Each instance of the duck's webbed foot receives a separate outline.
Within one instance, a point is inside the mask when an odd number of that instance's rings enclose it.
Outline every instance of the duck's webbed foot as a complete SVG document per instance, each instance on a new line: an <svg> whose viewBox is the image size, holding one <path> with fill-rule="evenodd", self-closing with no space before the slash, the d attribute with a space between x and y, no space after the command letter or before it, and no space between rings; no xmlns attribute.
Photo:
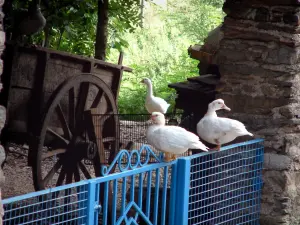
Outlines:
<svg viewBox="0 0 300 225"><path fill-rule="evenodd" d="M171 153L167 153L165 152L164 156L164 160L165 162L169 162L175 160L176 160L177 156L176 155Z"/></svg>
<svg viewBox="0 0 300 225"><path fill-rule="evenodd" d="M221 145L217 145L215 149L218 151L222 150L221 149Z"/></svg>
<svg viewBox="0 0 300 225"><path fill-rule="evenodd" d="M175 154L171 154L171 158L172 160L176 160L177 159L177 155Z"/></svg>
<svg viewBox="0 0 300 225"><path fill-rule="evenodd" d="M217 146L214 148L209 150L212 150L215 151L213 150L220 151L221 147L221 145L217 139L213 140L216 142Z"/></svg>
<svg viewBox="0 0 300 225"><path fill-rule="evenodd" d="M169 162L172 161L171 156L169 153L165 152L164 155L164 160L165 162Z"/></svg>

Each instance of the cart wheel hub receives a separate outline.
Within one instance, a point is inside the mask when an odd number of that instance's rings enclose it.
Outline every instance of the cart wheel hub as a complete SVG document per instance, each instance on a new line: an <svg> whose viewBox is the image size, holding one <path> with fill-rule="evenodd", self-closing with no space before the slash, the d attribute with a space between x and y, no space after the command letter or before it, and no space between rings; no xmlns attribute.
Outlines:
<svg viewBox="0 0 300 225"><path fill-rule="evenodd" d="M79 137L75 139L74 144L72 147L70 145L69 152L71 158L76 159L76 161L84 159L93 160L95 157L97 153L97 145L93 142L82 140L83 139Z"/></svg>

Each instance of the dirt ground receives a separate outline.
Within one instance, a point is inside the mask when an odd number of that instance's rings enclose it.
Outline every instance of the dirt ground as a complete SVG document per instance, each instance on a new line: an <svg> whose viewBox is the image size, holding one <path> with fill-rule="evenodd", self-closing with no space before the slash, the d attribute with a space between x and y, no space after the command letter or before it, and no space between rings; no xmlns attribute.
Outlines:
<svg viewBox="0 0 300 225"><path fill-rule="evenodd" d="M7 153L7 161L4 166L4 173L6 178L4 187L2 190L2 197L3 199L20 195L35 191L34 190L32 176L31 167L27 167L27 162L28 146L18 146L10 143L9 151Z"/></svg>

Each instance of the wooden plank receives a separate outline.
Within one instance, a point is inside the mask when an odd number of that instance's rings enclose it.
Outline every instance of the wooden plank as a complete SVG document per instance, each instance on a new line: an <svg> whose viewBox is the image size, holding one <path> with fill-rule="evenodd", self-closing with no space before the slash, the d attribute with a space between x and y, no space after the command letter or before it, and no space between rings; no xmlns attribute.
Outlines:
<svg viewBox="0 0 300 225"><path fill-rule="evenodd" d="M214 87L202 85L195 82L181 82L177 83L169 84L168 87L176 89L178 91L191 91L197 93L202 93L204 94L205 92L214 90Z"/></svg>
<svg viewBox="0 0 300 225"><path fill-rule="evenodd" d="M120 52L118 61L118 65L122 65L123 61L123 59L124 53L122 52Z"/></svg>
<svg viewBox="0 0 300 225"><path fill-rule="evenodd" d="M195 82L206 85L211 85L215 86L219 83L219 79L218 79L217 75L211 74L205 74L207 75L203 75L195 77L187 78L188 81Z"/></svg>
<svg viewBox="0 0 300 225"><path fill-rule="evenodd" d="M188 53L191 58L196 59L202 61L200 60L204 60L210 62L212 61L213 54L209 53L210 52L206 52L203 50L203 46L195 45L194 46L190 46L188 50Z"/></svg>
<svg viewBox="0 0 300 225"><path fill-rule="evenodd" d="M66 52L55 50L38 46L39 47L28 47L20 46L18 49L19 52L35 53L36 52L46 52L50 54L50 58L58 58L64 61L70 61L74 62L75 61L79 62L79 64L83 64L86 62L92 62L99 65L113 69L113 68L116 69L121 70L123 66L118 65L89 57L84 56L80 55L77 55ZM7 45L13 45L12 43L8 42Z"/></svg>

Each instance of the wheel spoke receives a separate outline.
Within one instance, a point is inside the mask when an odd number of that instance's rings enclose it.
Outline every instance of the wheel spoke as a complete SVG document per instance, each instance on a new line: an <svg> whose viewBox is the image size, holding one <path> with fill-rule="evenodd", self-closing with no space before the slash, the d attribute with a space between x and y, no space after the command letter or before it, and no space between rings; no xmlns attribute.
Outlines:
<svg viewBox="0 0 300 225"><path fill-rule="evenodd" d="M103 96L103 90L99 89L99 90L90 108L97 108Z"/></svg>
<svg viewBox="0 0 300 225"><path fill-rule="evenodd" d="M111 113L113 109L111 104L107 104L107 110L106 108L107 112L111 111ZM109 96L105 95L106 102L109 103L110 101Z"/></svg>
<svg viewBox="0 0 300 225"><path fill-rule="evenodd" d="M85 109L86 101L88 96L89 88L89 83L87 82L83 82L85 83L81 83L79 92L77 105L76 110L76 123L80 123L82 121L83 113Z"/></svg>
<svg viewBox="0 0 300 225"><path fill-rule="evenodd" d="M69 90L69 125L72 132L74 132L75 124L75 91L74 87Z"/></svg>
<svg viewBox="0 0 300 225"><path fill-rule="evenodd" d="M47 131L48 132L52 135L54 136L65 143L67 146L69 143L70 142L57 133L50 128L48 128Z"/></svg>
<svg viewBox="0 0 300 225"><path fill-rule="evenodd" d="M75 182L79 182L80 180L79 166L77 164L75 167L74 174L74 178Z"/></svg>
<svg viewBox="0 0 300 225"><path fill-rule="evenodd" d="M79 167L82 172L86 178L87 179L91 179L92 177L87 169L84 164L80 161L78 164Z"/></svg>
<svg viewBox="0 0 300 225"><path fill-rule="evenodd" d="M62 166L62 168L58 177L56 184L56 186L61 186L62 185L65 178L66 173L65 168L65 166Z"/></svg>
<svg viewBox="0 0 300 225"><path fill-rule="evenodd" d="M115 155L116 151L114 146L118 146L119 140L118 130L119 128L118 117L113 117L118 113L115 96L111 89L116 89L115 84L109 87L103 80L92 74L84 74L80 76L72 76L62 83L50 98L44 111L40 139L43 143L41 141L32 147L37 148L35 152L37 161L33 164L34 183L36 191L49 187L60 186L64 184L80 180L80 178L90 179L95 176L101 176L100 166L108 163L106 159L108 155L100 158L101 154L106 152L102 151L107 142L113 145L109 154L109 159ZM68 145L74 144L74 149L80 149L79 143L83 134L89 137L90 140L100 146L94 159L92 168L84 164L82 157L85 157L85 152L75 152L70 156L74 159L64 157L68 151ZM107 114L104 116L100 116L97 120L93 121L93 117L89 115L89 121L94 135L87 134L87 125L84 115L87 111L87 106L92 109L96 109L95 115ZM49 169L49 167L45 167L44 162L56 159ZM52 127L53 121L50 120L55 116L58 124L56 125L59 129ZM42 152L44 146L51 147L52 151ZM104 129L95 128L95 122ZM89 97L90 91L92 96ZM99 144L97 140L100 140Z"/></svg>
<svg viewBox="0 0 300 225"><path fill-rule="evenodd" d="M72 169L74 168L73 164L72 166L67 168L66 173L66 184L68 184L72 183Z"/></svg>
<svg viewBox="0 0 300 225"><path fill-rule="evenodd" d="M62 154L66 152L66 149L65 149L59 148L61 149L57 149L50 151L46 152L48 153L43 154L41 158L42 158L42 161L47 158L49 158L56 155Z"/></svg>
<svg viewBox="0 0 300 225"><path fill-rule="evenodd" d="M53 167L48 173L43 180L44 186L46 186L53 177L54 175L59 169L62 165L62 161L60 160L58 160Z"/></svg>
<svg viewBox="0 0 300 225"><path fill-rule="evenodd" d="M101 128L102 128L106 120L107 120L113 116L113 112L111 111L108 112L104 114L106 115L102 115L100 118L98 123L100 124Z"/></svg>
<svg viewBox="0 0 300 225"><path fill-rule="evenodd" d="M63 112L61 107L59 103L56 108L56 109L58 116L59 119L61 123L63 131L66 136L67 139L70 140L71 140L72 136L72 134L69 127L66 119Z"/></svg>

